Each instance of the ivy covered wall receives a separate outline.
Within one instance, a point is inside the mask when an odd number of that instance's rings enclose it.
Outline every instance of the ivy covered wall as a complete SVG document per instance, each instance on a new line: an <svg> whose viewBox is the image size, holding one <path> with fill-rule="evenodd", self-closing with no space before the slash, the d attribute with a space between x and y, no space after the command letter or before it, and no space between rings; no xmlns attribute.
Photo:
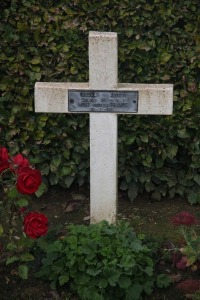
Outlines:
<svg viewBox="0 0 200 300"><path fill-rule="evenodd" d="M159 199L163 196L172 197L176 194L187 196L190 203L200 202L200 44L200 4L198 0L167 1L153 0L105 0L101 1L71 0L54 1L50 0L7 0L0 3L0 25L1 43L0 60L1 64L0 75L0 142L9 148L12 154L21 151L32 160L52 185L57 184L68 187L74 182L80 185L89 183L89 134L88 115L35 114L33 101L34 85L36 81L64 82L68 81L81 82L88 81L88 32L92 30L99 31L113 31L118 33L119 43L119 81L136 83L174 83L174 116L119 116L119 183L121 190L127 190L131 200L138 194L147 191L153 199Z"/></svg>

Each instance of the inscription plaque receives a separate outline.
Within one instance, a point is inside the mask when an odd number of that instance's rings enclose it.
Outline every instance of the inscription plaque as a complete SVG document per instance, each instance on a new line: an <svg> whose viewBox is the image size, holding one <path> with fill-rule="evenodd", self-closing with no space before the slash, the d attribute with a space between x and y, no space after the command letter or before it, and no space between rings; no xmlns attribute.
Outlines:
<svg viewBox="0 0 200 300"><path fill-rule="evenodd" d="M125 91L107 90L101 91L103 90L86 90L68 89L68 102L69 100L68 106L69 112L112 112L127 113L132 112L130 113L138 112L138 91Z"/></svg>

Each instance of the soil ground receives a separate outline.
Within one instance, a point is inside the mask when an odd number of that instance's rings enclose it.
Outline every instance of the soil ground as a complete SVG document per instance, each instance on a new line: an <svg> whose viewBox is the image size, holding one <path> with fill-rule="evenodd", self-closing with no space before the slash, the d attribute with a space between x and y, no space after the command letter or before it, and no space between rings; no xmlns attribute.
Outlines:
<svg viewBox="0 0 200 300"><path fill-rule="evenodd" d="M200 220L200 205L192 206L185 200L180 197L172 199L163 199L159 202L151 201L150 196L146 195L140 196L131 203L125 193L119 193L118 210L118 219L124 219L130 222L138 233L144 233L151 236L159 238L165 238L170 241L179 241L180 237L178 230L175 230L170 223L170 217L181 211L186 211L193 214ZM38 211L46 214L49 220L49 226L74 224L89 224L89 190L82 188L74 190L67 190L57 187L50 190L40 198L34 198L31 202L31 210ZM7 267L0 270L0 300L35 299L59 299L74 300L79 299L74 296L68 296L67 291L51 291L48 284L40 282L32 277L27 280L21 280L16 276L14 268ZM161 299L170 300L177 300L186 298L178 292L176 288L176 282L169 288L157 291L147 299L157 300ZM164 263L162 267L165 272L176 276L180 272L177 270L172 270L172 266ZM193 277L200 279L200 273L189 274L181 273L182 279Z"/></svg>
<svg viewBox="0 0 200 300"><path fill-rule="evenodd" d="M172 199L164 198L160 201L153 201L150 199L150 195L146 194L138 197L131 203L126 194L127 193L119 193L118 206L118 220L123 219L130 222L138 233L146 233L146 234L175 239L180 237L177 230L170 224L170 218L179 212L184 211L190 212L200 219L200 205L190 205L185 198L177 197ZM76 189L75 191L62 189L63 188L52 188L49 192L38 199L34 199L31 203L33 210L39 211L45 213L49 218L51 223L50 226L60 223L61 224L89 224L89 216L90 212L89 201L89 190L82 188Z"/></svg>

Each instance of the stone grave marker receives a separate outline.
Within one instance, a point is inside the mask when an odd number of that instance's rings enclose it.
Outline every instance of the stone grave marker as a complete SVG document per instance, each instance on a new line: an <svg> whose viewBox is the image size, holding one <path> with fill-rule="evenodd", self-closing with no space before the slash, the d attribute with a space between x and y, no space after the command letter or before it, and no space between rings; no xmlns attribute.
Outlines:
<svg viewBox="0 0 200 300"><path fill-rule="evenodd" d="M118 56L117 33L111 32L92 32L89 32L89 83L65 83L37 82L35 86L35 111L39 113L90 113L90 219L91 223L96 223L102 220L106 220L111 223L115 223L117 216L117 190L118 186L117 177L117 114L150 115L168 115L172 114L173 104L173 85L169 84L146 84L118 83Z"/></svg>

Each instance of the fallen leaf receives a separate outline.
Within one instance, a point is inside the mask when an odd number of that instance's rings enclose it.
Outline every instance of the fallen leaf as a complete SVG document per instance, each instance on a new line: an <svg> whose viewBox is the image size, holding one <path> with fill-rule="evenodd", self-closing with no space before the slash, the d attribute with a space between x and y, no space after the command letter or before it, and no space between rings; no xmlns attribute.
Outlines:
<svg viewBox="0 0 200 300"><path fill-rule="evenodd" d="M90 216L87 216L82 219L85 221L89 221L90 220Z"/></svg>
<svg viewBox="0 0 200 300"><path fill-rule="evenodd" d="M56 299L56 300L60 298L58 292L54 291L51 291L50 293L53 298L51 299Z"/></svg>
<svg viewBox="0 0 200 300"><path fill-rule="evenodd" d="M64 211L67 213L72 212L78 208L79 206L80 208L81 203L76 201L77 202L71 202L65 207Z"/></svg>
<svg viewBox="0 0 200 300"><path fill-rule="evenodd" d="M173 274L169 275L173 283L174 282L178 282L182 279L182 275L179 273L177 274Z"/></svg>
<svg viewBox="0 0 200 300"><path fill-rule="evenodd" d="M72 193L71 195L72 199L78 201L82 201L86 200L86 196L83 194Z"/></svg>
<svg viewBox="0 0 200 300"><path fill-rule="evenodd" d="M6 276L5 275L6 283L7 285L10 281L10 279Z"/></svg>

